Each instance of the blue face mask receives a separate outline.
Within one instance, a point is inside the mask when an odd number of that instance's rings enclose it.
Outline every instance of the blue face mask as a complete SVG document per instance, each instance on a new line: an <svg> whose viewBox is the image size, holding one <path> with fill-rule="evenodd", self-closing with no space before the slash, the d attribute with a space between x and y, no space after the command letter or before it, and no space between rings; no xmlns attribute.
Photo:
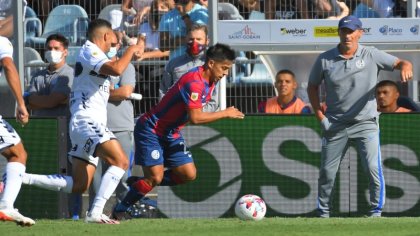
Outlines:
<svg viewBox="0 0 420 236"><path fill-rule="evenodd" d="M116 56L117 52L117 48L115 47L111 47L110 49L106 54L109 59L110 59Z"/></svg>

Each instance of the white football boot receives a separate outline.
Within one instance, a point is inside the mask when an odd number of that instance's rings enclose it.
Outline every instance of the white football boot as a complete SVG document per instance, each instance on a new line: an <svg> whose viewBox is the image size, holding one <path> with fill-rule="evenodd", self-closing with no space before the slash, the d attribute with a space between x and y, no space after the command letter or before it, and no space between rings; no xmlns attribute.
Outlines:
<svg viewBox="0 0 420 236"><path fill-rule="evenodd" d="M85 222L87 223L91 223L108 224L120 224L120 222L116 220L110 219L109 217L104 214L95 214L87 213L85 218Z"/></svg>
<svg viewBox="0 0 420 236"><path fill-rule="evenodd" d="M31 226L35 224L35 221L28 217L26 217L19 213L17 209L0 209L0 220L3 221L12 221L21 226Z"/></svg>

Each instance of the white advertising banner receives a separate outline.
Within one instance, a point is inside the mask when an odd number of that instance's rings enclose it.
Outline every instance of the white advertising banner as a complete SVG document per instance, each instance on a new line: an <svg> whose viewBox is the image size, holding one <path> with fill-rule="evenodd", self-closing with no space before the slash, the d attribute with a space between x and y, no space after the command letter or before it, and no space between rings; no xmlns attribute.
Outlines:
<svg viewBox="0 0 420 236"><path fill-rule="evenodd" d="M219 29L218 36L218 40L221 42L237 44L245 43L246 44L254 43L256 44L260 43L264 44L271 43L271 25L265 21L225 21L223 22L219 21Z"/></svg>
<svg viewBox="0 0 420 236"><path fill-rule="evenodd" d="M218 38L219 42L229 44L292 44L303 43L307 44L316 43L334 43L338 42L338 20L265 20L251 21L245 20L243 21L218 21ZM365 18L360 20L363 22L364 35L359 42L385 43L396 42L420 42L419 28L420 22L420 18Z"/></svg>

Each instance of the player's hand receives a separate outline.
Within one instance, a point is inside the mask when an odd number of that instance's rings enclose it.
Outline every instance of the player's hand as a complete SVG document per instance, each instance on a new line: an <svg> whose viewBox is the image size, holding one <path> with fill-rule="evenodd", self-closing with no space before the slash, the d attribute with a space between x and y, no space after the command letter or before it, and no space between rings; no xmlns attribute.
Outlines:
<svg viewBox="0 0 420 236"><path fill-rule="evenodd" d="M224 111L227 113L227 117L229 118L242 119L246 116L243 113L233 106L229 107Z"/></svg>
<svg viewBox="0 0 420 236"><path fill-rule="evenodd" d="M413 78L413 71L411 67L409 68L404 68L406 67L410 67L408 66L402 66L400 74L401 78L402 83L403 82L407 82Z"/></svg>
<svg viewBox="0 0 420 236"><path fill-rule="evenodd" d="M133 54L134 60L137 60L142 57L142 56L144 52L144 44L139 44L138 42L138 44L130 46L130 50L133 50Z"/></svg>
<svg viewBox="0 0 420 236"><path fill-rule="evenodd" d="M401 82L406 82L412 79L413 77L413 67L411 62L406 60L401 60L399 59L394 67L395 68L399 69L400 71Z"/></svg>
<svg viewBox="0 0 420 236"><path fill-rule="evenodd" d="M19 122L22 126L26 125L29 121L29 113L28 113L25 105L21 105L23 106L17 106L16 111L16 118L17 122Z"/></svg>
<svg viewBox="0 0 420 236"><path fill-rule="evenodd" d="M319 122L321 122L325 117L325 116L323 112L324 111L319 110L317 111L315 111L315 115Z"/></svg>

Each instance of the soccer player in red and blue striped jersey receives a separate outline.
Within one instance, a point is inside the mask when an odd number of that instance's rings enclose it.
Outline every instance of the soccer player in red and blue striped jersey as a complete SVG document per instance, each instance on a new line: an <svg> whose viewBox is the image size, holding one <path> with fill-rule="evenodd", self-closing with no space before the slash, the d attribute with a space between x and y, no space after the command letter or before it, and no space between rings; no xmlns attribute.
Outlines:
<svg viewBox="0 0 420 236"><path fill-rule="evenodd" d="M158 185L169 186L185 183L196 179L196 169L191 154L188 150L180 130L189 122L195 124L201 124L215 121L224 118L231 118L244 119L244 114L234 107L230 107L224 110L213 112L203 112L202 108L210 99L213 90L218 81L227 75L235 58L235 53L228 45L216 44L208 49L206 53L206 61L204 65L194 68L182 76L168 91L159 103L148 112L141 116L136 124L134 133L135 139L135 156L136 164L142 165L145 177L130 177L127 182L131 188L124 200L115 207L113 217L119 219L127 218L125 213L128 208Z"/></svg>

